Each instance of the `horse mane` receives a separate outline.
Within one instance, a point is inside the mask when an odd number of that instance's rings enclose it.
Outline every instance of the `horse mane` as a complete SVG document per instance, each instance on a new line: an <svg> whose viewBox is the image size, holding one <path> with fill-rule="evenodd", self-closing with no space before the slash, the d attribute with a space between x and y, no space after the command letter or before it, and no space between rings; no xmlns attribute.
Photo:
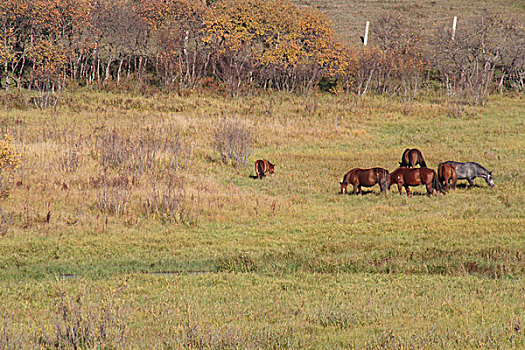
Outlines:
<svg viewBox="0 0 525 350"><path fill-rule="evenodd" d="M356 168L354 169L353 169L349 171L343 176L343 180L342 180L341 184L346 184L344 183L348 184L349 183L349 179L352 174L354 173L357 168Z"/></svg>
<svg viewBox="0 0 525 350"><path fill-rule="evenodd" d="M473 164L474 164L482 169L488 173L491 173L491 171L490 171L484 167L480 164L476 162L469 162Z"/></svg>

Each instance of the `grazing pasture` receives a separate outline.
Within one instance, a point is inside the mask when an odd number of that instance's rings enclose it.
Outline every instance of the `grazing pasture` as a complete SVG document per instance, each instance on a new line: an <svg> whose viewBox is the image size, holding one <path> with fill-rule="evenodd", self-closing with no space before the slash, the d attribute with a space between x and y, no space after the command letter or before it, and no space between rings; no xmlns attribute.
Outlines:
<svg viewBox="0 0 525 350"><path fill-rule="evenodd" d="M16 148L23 152L23 164L16 172L9 196L1 200L0 255L1 334L0 347L15 348L39 347L170 348L434 348L521 348L525 347L525 104L523 97L494 97L485 109L467 109L462 118L450 117L439 96L423 96L406 115L402 103L385 97L362 97L355 106L332 94L301 96L275 93L232 98L194 93L184 98L174 94L140 95L80 90L64 93L56 111L19 108L6 95L0 113L2 131L10 134ZM392 189L385 197L376 185L359 196L339 195L341 176L353 168L381 167L393 172L404 149L417 148L423 152L428 167L435 169L441 161L479 162L493 172L495 188L479 180L471 189L458 185L456 191L428 198L424 186L411 188L414 197L400 196ZM214 144L217 128L226 117L236 120L254 137L246 167L222 159ZM274 176L254 179L254 160L266 158L277 164Z"/></svg>

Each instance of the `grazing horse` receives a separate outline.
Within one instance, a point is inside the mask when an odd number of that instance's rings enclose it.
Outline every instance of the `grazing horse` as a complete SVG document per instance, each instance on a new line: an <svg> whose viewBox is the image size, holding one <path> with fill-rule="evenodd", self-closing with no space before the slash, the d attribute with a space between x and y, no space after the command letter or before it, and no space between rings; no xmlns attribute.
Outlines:
<svg viewBox="0 0 525 350"><path fill-rule="evenodd" d="M412 196L409 190L409 186L416 186L424 184L427 190L427 195L430 196L436 190L443 193L444 192L442 187L438 180L437 174L433 169L425 168L416 168L412 169L405 167L401 167L390 173L390 182L389 189L394 183L398 185L399 194L402 195L402 187L404 187L408 196Z"/></svg>
<svg viewBox="0 0 525 350"><path fill-rule="evenodd" d="M456 185L457 181L457 173L456 168L453 164L447 163L440 163L438 166L438 177L440 184L444 185L446 191L450 190L449 189L449 182L450 184L452 189L455 190Z"/></svg>
<svg viewBox="0 0 525 350"><path fill-rule="evenodd" d="M360 195L362 192L361 187L371 187L375 185L375 184L379 184L382 193L386 194L386 192L389 187L389 172L385 169L376 167L369 169L354 168L344 175L342 183L340 181L341 189L341 194L347 193L347 187L349 184L353 184L353 194L356 194L356 189Z"/></svg>
<svg viewBox="0 0 525 350"><path fill-rule="evenodd" d="M448 161L444 163L455 165L456 170L457 174L457 179L466 179L469 183L469 188L473 186L473 178L480 177L484 178L487 183L491 188L494 187L494 184L492 172L488 170L479 164L475 162L468 162L464 163L452 161Z"/></svg>
<svg viewBox="0 0 525 350"><path fill-rule="evenodd" d="M272 175L274 174L274 170L275 164L270 163L268 160L264 159L262 160L257 160L255 163L255 168L256 178L261 179L269 174Z"/></svg>
<svg viewBox="0 0 525 350"><path fill-rule="evenodd" d="M407 147L403 153L402 158L400 163L399 161L400 167L409 167L414 168L418 163L423 169L423 167L427 167L426 163L420 150L413 148L415 149L408 149Z"/></svg>

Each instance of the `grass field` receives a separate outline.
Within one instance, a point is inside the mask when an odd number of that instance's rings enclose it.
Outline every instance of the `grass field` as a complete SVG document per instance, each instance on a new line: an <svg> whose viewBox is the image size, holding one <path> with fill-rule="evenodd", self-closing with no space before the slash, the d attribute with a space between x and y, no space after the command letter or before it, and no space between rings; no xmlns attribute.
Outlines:
<svg viewBox="0 0 525 350"><path fill-rule="evenodd" d="M364 35L365 22L370 20L370 30L373 31L378 17L386 15L400 16L409 21L413 27L424 33L443 26L451 27L453 17L458 16L458 30L462 30L462 26L465 20L475 16L480 16L485 11L501 14L503 16L525 15L525 5L524 1L498 0L456 1L447 0L417 1L410 0L386 1L369 0L365 1L333 0L294 0L293 2L300 6L308 6L316 8L323 12L332 21L336 31L341 38L355 45L361 44L359 36ZM374 44L374 36L370 35L370 42Z"/></svg>
<svg viewBox="0 0 525 350"><path fill-rule="evenodd" d="M123 348L523 348L525 308L525 100L521 97L494 97L485 109L469 109L463 119L451 118L440 98L426 96L405 116L402 104L384 97L364 97L355 106L338 95L263 94L234 99L196 94L185 97L168 94L147 96L81 91L65 93L56 112L8 107L1 109L2 130L9 132L25 157L9 197L2 200L3 218L0 245L1 348L52 347ZM477 161L494 172L496 187L492 189L480 178L470 191L463 186L448 194L427 198L423 187L415 188L415 197L400 196L393 190L383 197L376 186L362 196L339 196L339 181L350 168L380 166L393 171L405 147L419 147L432 168L444 160ZM223 164L212 143L216 127L223 117L241 119L256 136L252 155L246 168ZM276 175L259 181L251 178L253 160L264 157L276 163ZM152 210L155 194L164 197L173 210Z"/></svg>

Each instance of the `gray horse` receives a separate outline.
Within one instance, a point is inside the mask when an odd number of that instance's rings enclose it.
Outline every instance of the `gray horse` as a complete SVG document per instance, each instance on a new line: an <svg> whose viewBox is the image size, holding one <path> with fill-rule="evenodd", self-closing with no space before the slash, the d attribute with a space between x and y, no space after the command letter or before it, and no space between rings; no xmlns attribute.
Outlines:
<svg viewBox="0 0 525 350"><path fill-rule="evenodd" d="M481 177L485 179L487 183L491 188L494 187L494 183L493 179L492 172L488 170L479 164L475 162L468 162L464 163L452 161L445 162L451 164L456 167L457 179L466 179L469 183L469 189L473 184L473 179L477 177Z"/></svg>

